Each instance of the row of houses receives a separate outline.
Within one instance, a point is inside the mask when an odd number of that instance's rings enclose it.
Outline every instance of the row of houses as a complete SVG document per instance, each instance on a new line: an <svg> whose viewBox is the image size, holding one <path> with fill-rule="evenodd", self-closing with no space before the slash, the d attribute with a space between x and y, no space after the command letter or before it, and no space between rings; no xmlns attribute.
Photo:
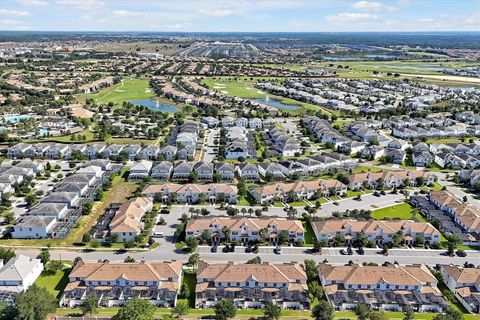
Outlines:
<svg viewBox="0 0 480 320"><path fill-rule="evenodd" d="M39 203L30 208L27 213L17 220L12 233L12 238L33 239L40 238L65 237L82 214L81 209L82 203L88 199L92 199L103 182L111 176L113 172L119 170L118 166L113 167L109 161L99 160L95 160L84 163L81 168L71 175L62 180L56 185L51 193L41 199Z"/></svg>
<svg viewBox="0 0 480 320"><path fill-rule="evenodd" d="M327 219L329 220L316 221L312 222L312 227L318 241L326 240L330 245L334 242L336 237L340 235L345 239L345 245L352 245L358 240L359 236L365 237L369 241L379 245L392 243L395 234L400 233L402 242L408 245L412 245L420 236L425 244L439 243L441 234L430 223L424 222L418 222L407 220L364 220L360 221L345 219Z"/></svg>
<svg viewBox="0 0 480 320"><path fill-rule="evenodd" d="M299 143L296 139L292 138L292 135L288 133L285 129L276 127L261 133L263 140L267 145L270 156L279 156L290 157L302 154L302 150Z"/></svg>
<svg viewBox="0 0 480 320"><path fill-rule="evenodd" d="M167 183L165 184L151 184L146 186L142 192L142 196L151 197L162 202L168 203L169 202L176 202L192 204L205 201L211 203L219 202L236 203L237 201L237 195L238 191L235 185L224 184L220 183L208 184L179 184Z"/></svg>
<svg viewBox="0 0 480 320"><path fill-rule="evenodd" d="M401 311L408 305L416 312L444 312L449 307L438 288L438 281L429 269L423 265L391 265L377 266L352 264L338 265L321 262L318 267L320 280L328 300L336 310L353 310L358 303L366 304L374 310L389 311ZM196 277L195 294L196 308L211 308L224 299L231 300L238 309L261 308L268 302L272 302L283 309L309 310L311 302L308 294L307 275L303 266L300 262L250 264L231 262L209 262L201 260L198 264ZM121 305L133 297L147 300L155 306L171 307L176 304L182 278L182 263L178 261L144 261L129 263L106 261L78 261L68 277L69 282L60 300L60 306L73 307L82 305L88 295L94 295L98 298L100 306L111 307ZM464 282L468 285L472 282L471 290L478 286L478 278ZM446 274L455 274L447 266L443 266ZM467 271L461 270L466 273L476 273L472 270ZM460 285L456 290L461 291Z"/></svg>
<svg viewBox="0 0 480 320"><path fill-rule="evenodd" d="M245 159L250 158L256 158L257 154L255 147L255 139L254 134L252 130L248 130L243 127L239 126L234 126L227 129L226 139L225 154L225 159L237 159L241 158Z"/></svg>
<svg viewBox="0 0 480 320"><path fill-rule="evenodd" d="M5 165L3 163L0 167L0 195L7 194L12 194L14 191L14 186L17 185L26 179L31 179L35 177L37 173L41 173L44 169L44 165L39 162L29 160L25 160L13 165Z"/></svg>
<svg viewBox="0 0 480 320"><path fill-rule="evenodd" d="M263 124L262 119L254 117L248 119L244 117L239 117L235 119L231 117L226 116L219 120L217 118L210 116L206 116L208 117L203 117L201 121L209 127L212 128L220 126L225 127L231 127L235 126L244 128L257 129L262 128Z"/></svg>
<svg viewBox="0 0 480 320"><path fill-rule="evenodd" d="M440 269L442 276L442 278L448 288L453 292L455 296L461 303L469 313L473 313L480 314L480 269L476 268L465 268L453 265L442 265Z"/></svg>
<svg viewBox="0 0 480 320"><path fill-rule="evenodd" d="M143 216L153 208L153 199L149 197L135 197L122 204L115 213L109 224L110 237L115 236L118 242L136 241L144 227Z"/></svg>
<svg viewBox="0 0 480 320"><path fill-rule="evenodd" d="M93 82L83 85L78 88L82 93L88 94L95 93L101 90L102 89L117 83L120 82L121 78L117 76L116 77L112 76L105 76L107 77L102 77L101 79L93 81Z"/></svg>

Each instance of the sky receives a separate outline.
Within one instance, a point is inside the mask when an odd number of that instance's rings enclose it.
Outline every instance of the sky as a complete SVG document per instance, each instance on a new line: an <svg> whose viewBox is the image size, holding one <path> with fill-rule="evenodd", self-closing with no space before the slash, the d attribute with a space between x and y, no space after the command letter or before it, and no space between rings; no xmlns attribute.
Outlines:
<svg viewBox="0 0 480 320"><path fill-rule="evenodd" d="M155 31L228 32L326 32L397 31L480 31L480 0L389 0L367 1L338 0L145 0L0 0L0 30L65 31Z"/></svg>

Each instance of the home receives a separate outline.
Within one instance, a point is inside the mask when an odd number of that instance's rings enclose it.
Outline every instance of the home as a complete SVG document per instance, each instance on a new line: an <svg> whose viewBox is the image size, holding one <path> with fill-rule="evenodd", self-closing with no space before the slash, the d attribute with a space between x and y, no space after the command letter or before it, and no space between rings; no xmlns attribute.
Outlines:
<svg viewBox="0 0 480 320"><path fill-rule="evenodd" d="M20 218L15 225L12 234L12 238L17 239L35 239L46 238L50 237L53 229L57 221L55 217L49 216L31 216L27 215Z"/></svg>
<svg viewBox="0 0 480 320"><path fill-rule="evenodd" d="M74 266L68 277L68 283L60 300L60 306L72 308L83 305L87 296L91 294L97 296L100 307L115 307L123 305L127 301L134 298L148 301L153 305L160 307L173 307L176 303L182 281L182 261L160 261L118 262L105 260L96 262L79 260Z"/></svg>
<svg viewBox="0 0 480 320"><path fill-rule="evenodd" d="M153 201L151 197L135 197L122 204L116 212L109 224L110 237L115 235L118 242L136 241L142 230L144 225L142 219L145 213L151 211L153 207Z"/></svg>
<svg viewBox="0 0 480 320"><path fill-rule="evenodd" d="M208 117L203 117L201 122L207 124L208 127L211 128L217 127L219 124L220 123L219 120L211 116L206 116Z"/></svg>
<svg viewBox="0 0 480 320"><path fill-rule="evenodd" d="M119 157L120 153L121 153L125 146L124 145L112 144L108 146L102 151L102 158L109 159L115 158Z"/></svg>
<svg viewBox="0 0 480 320"><path fill-rule="evenodd" d="M288 175L290 174L287 168L286 168L280 164L275 162L262 162L257 164L259 173L265 180L269 181L273 180L274 181L280 181L285 180Z"/></svg>
<svg viewBox="0 0 480 320"><path fill-rule="evenodd" d="M141 149L141 146L139 145L127 145L124 149L124 150L127 154L129 159L131 160L135 160Z"/></svg>
<svg viewBox="0 0 480 320"><path fill-rule="evenodd" d="M148 160L156 160L158 154L160 149L157 146L153 145L148 145L146 146L140 150L139 155L141 159Z"/></svg>
<svg viewBox="0 0 480 320"><path fill-rule="evenodd" d="M158 155L164 158L164 160L169 160L167 161L175 160L177 153L178 150L176 146L173 146L169 145L162 148L158 151Z"/></svg>
<svg viewBox="0 0 480 320"><path fill-rule="evenodd" d="M150 175L152 179L164 180L168 180L170 177L172 173L173 169L173 165L171 162L167 161L163 161L154 164Z"/></svg>
<svg viewBox="0 0 480 320"><path fill-rule="evenodd" d="M177 181L188 181L191 177L193 170L193 163L190 162L180 161L176 163L174 167L172 176L172 180Z"/></svg>
<svg viewBox="0 0 480 320"><path fill-rule="evenodd" d="M40 200L40 203L53 203L66 204L69 209L77 207L78 203L80 197L79 197L78 193L70 192L58 192L54 191L47 196Z"/></svg>
<svg viewBox="0 0 480 320"><path fill-rule="evenodd" d="M249 121L249 125L248 123L249 128L254 129L261 129L262 127L262 120L258 118L250 118Z"/></svg>
<svg viewBox="0 0 480 320"><path fill-rule="evenodd" d="M218 244L221 240L232 241L238 241L245 245L251 242L262 242L266 241L272 245L279 245L279 237L282 232L289 236L287 240L291 244L299 241L304 241L304 229L302 223L298 220L288 220L284 218L240 218L218 217L211 218L200 218L188 220L187 225L185 230L186 234L186 238L194 237L199 238L205 230L209 231L212 236L212 242ZM229 233L228 238L225 234L227 229Z"/></svg>
<svg viewBox="0 0 480 320"><path fill-rule="evenodd" d="M269 263L253 264L237 263L233 262L219 263L200 261L197 268L197 282L195 290L196 302L196 308L211 308L221 300L226 299L232 301L237 308L245 309L250 308L260 309L268 302L273 301L283 309L303 309L307 310L311 307L308 292L307 277L302 264L297 262L278 264Z"/></svg>
<svg viewBox="0 0 480 320"><path fill-rule="evenodd" d="M247 119L243 117L238 117L240 118L237 118L235 122L236 126L245 128L248 127L248 119Z"/></svg>
<svg viewBox="0 0 480 320"><path fill-rule="evenodd" d="M28 289L32 285L33 285L44 269L43 265L40 259L34 259L20 254L13 257L8 261L0 260L0 291L3 293L0 300L7 305L12 305L14 302L14 298L20 293Z"/></svg>
<svg viewBox="0 0 480 320"><path fill-rule="evenodd" d="M61 220L65 215L68 211L68 207L67 204L63 203L39 203L31 208L28 212L28 216L47 216L56 218L57 220Z"/></svg>
<svg viewBox="0 0 480 320"><path fill-rule="evenodd" d="M480 314L480 269L476 268L468 268L452 265L441 265L440 268L441 275L444 282L469 313L473 313Z"/></svg>
<svg viewBox="0 0 480 320"><path fill-rule="evenodd" d="M172 201L182 203L187 203L191 204L205 201L210 203L221 202L236 203L238 190L235 185L217 183L215 184L187 184L183 185L179 184L164 184L150 185L146 186L142 193L143 196L149 196L157 199L161 199L162 202L168 202Z"/></svg>
<svg viewBox="0 0 480 320"><path fill-rule="evenodd" d="M238 174L243 180L251 182L260 180L260 175L259 170L257 165L252 163L241 163L237 165L236 169L238 173Z"/></svg>
<svg viewBox="0 0 480 320"><path fill-rule="evenodd" d="M219 177L218 178L219 181L215 181L215 182L226 181L224 182L232 181L235 177L234 173L235 171L235 167L233 164L229 163L215 163L215 171L214 180L216 180L215 177Z"/></svg>
<svg viewBox="0 0 480 320"><path fill-rule="evenodd" d="M443 312L449 307L437 286L439 282L426 266L420 265L401 266L397 265L381 266L365 266L356 264L342 265L334 265L322 262L319 266L319 277L328 301L332 304L335 310L354 310L357 304L362 303L375 310L402 312L405 307L409 306L416 312Z"/></svg>
<svg viewBox="0 0 480 320"><path fill-rule="evenodd" d="M434 157L427 151L428 152L422 151L414 152L413 152L412 156L412 160L414 165L420 167L424 167L429 165L433 163L434 161Z"/></svg>
<svg viewBox="0 0 480 320"><path fill-rule="evenodd" d="M416 242L418 237L422 237L422 243L430 244L435 243L439 243L441 234L430 223L424 222L417 222L409 220L374 220L362 221L343 219L330 219L326 220L313 222L312 227L318 241L327 240L330 244L334 241L336 236L341 235L345 238L345 245L353 245L361 234L369 241L378 245L382 245L386 243L392 243L394 235L400 231L402 235L402 242L408 245L412 245Z"/></svg>
<svg viewBox="0 0 480 320"><path fill-rule="evenodd" d="M387 189L404 187L409 185L412 186L417 186L428 185L434 182L435 176L429 172L417 170L399 170L395 171L365 172L352 174L348 176L349 182L348 187L352 190L360 190L364 188L376 189L377 188L387 188Z"/></svg>
<svg viewBox="0 0 480 320"><path fill-rule="evenodd" d="M212 182L213 180L214 167L213 163L203 162L196 162L193 167L193 171L199 181L208 182Z"/></svg>
<svg viewBox="0 0 480 320"><path fill-rule="evenodd" d="M234 119L230 117L223 117L221 121L223 127L230 127L234 125Z"/></svg>
<svg viewBox="0 0 480 320"><path fill-rule="evenodd" d="M136 162L130 169L130 171L128 177L129 181L139 181L143 180L148 179L153 163L150 161L144 160L143 160Z"/></svg>

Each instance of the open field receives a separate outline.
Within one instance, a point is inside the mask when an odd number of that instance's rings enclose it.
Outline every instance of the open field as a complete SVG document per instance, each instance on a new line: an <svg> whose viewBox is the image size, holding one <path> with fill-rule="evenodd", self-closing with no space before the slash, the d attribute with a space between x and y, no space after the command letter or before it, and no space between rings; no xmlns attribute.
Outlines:
<svg viewBox="0 0 480 320"><path fill-rule="evenodd" d="M446 75L436 74L432 75L428 74L403 74L403 73L400 75L405 76L414 77L417 79L430 79L442 81L447 81L463 83L480 84L480 78L468 77L462 76Z"/></svg>
<svg viewBox="0 0 480 320"><path fill-rule="evenodd" d="M145 42L129 42L127 43L117 43L111 44L96 48L98 50L109 52L125 52L132 53L140 51L141 52L158 53L164 55L173 55L182 49L180 47L181 43L167 43Z"/></svg>
<svg viewBox="0 0 480 320"><path fill-rule="evenodd" d="M39 277L35 282L36 285L40 287L46 288L52 295L58 299L62 294L64 289L68 283L68 276L70 272L71 268L66 268L62 270L55 272L45 270Z"/></svg>
<svg viewBox="0 0 480 320"><path fill-rule="evenodd" d="M372 211L371 215L373 219L395 219L408 220L412 219L412 212L413 208L410 204L406 203L400 204ZM426 221L420 214L417 214L416 217L419 221Z"/></svg>
<svg viewBox="0 0 480 320"><path fill-rule="evenodd" d="M106 104L112 101L115 105L119 105L125 101L154 98L155 96L154 92L149 87L148 79L126 78L122 82L106 88L95 94L83 94L77 95L77 100L84 103L86 99L94 99L98 103Z"/></svg>

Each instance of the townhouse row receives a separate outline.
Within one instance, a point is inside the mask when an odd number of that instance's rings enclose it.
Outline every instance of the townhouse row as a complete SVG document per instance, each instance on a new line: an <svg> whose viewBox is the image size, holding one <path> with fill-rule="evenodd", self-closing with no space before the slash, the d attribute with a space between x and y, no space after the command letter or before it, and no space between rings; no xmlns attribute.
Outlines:
<svg viewBox="0 0 480 320"><path fill-rule="evenodd" d="M85 201L94 199L96 192L102 185L115 172L122 167L117 165L113 166L109 161L99 160L95 160L85 163L72 175L65 178L55 185L53 191L41 199L39 203L30 208L26 213L17 220L12 233L12 238L32 239L43 238L63 238L69 233L82 214L82 205Z"/></svg>

